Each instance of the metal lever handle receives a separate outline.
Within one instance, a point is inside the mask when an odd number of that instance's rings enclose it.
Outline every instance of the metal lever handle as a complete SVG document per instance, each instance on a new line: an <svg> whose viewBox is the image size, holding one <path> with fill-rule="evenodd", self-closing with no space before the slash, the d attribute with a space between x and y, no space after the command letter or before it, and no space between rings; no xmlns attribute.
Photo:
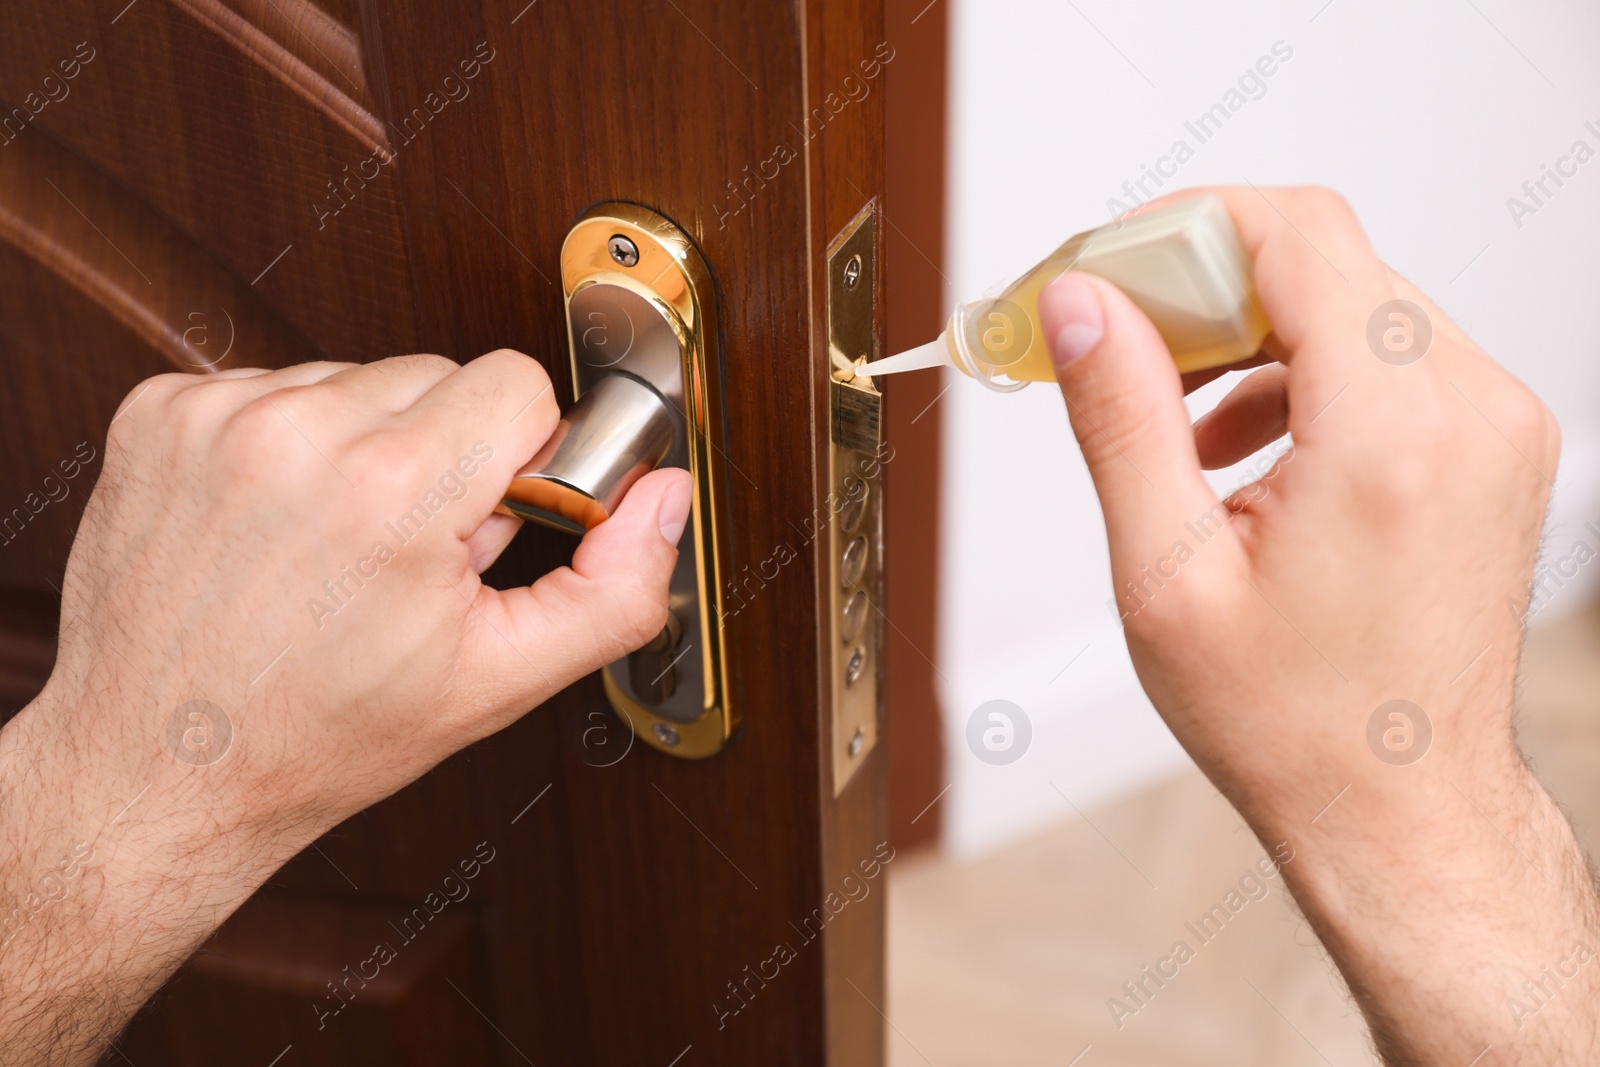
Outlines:
<svg viewBox="0 0 1600 1067"><path fill-rule="evenodd" d="M580 534L608 519L634 482L660 465L674 442L675 426L669 405L654 388L624 372L613 372L600 379L577 400L539 453L516 476L505 495L501 508L514 515Z"/></svg>
<svg viewBox="0 0 1600 1067"><path fill-rule="evenodd" d="M580 534L607 520L636 481L655 467L676 466L693 477L693 506L669 585L668 598L675 625L640 650L607 665L600 672L608 701L637 737L665 754L696 759L715 755L732 740L740 720L732 695L729 634L723 625L729 569L730 462L727 458L722 358L717 344L716 291L708 267L687 234L669 219L636 204L615 202L593 206L575 222L562 245L560 260L574 403L548 442L507 487L498 511Z"/></svg>

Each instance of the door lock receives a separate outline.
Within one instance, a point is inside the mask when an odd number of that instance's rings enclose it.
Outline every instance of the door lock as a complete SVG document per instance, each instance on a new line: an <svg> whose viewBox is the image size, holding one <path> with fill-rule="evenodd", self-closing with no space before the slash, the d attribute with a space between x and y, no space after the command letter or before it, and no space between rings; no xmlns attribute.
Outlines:
<svg viewBox="0 0 1600 1067"><path fill-rule="evenodd" d="M579 534L606 520L635 481L659 466L676 466L691 472L694 501L671 582L669 624L648 646L603 669L604 688L614 709L642 740L667 753L692 758L714 755L729 741L740 720L730 698L721 594L728 546L721 365L715 347L715 303L709 270L686 234L667 219L635 204L609 203L588 210L569 232L561 252L561 280L566 303L574 402L546 444L508 487L501 511Z"/></svg>
<svg viewBox="0 0 1600 1067"><path fill-rule="evenodd" d="M881 421L882 396L871 379L857 373L861 365L876 357L878 332L877 201L866 206L828 248L828 347L830 367L830 438L828 456L829 561L834 578L827 583L828 635L826 653L831 681L831 748L834 796L842 792L876 746L880 731L879 683L882 636L880 624L882 593L882 466L893 456L884 446Z"/></svg>

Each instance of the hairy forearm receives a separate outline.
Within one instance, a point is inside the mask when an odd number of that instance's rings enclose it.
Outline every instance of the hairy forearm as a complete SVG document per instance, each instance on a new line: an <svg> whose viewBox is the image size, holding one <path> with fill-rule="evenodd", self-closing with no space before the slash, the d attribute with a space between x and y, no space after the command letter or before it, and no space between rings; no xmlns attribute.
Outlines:
<svg viewBox="0 0 1600 1067"><path fill-rule="evenodd" d="M249 846L254 834L226 835L229 815L194 805L191 772L209 770L166 761L150 737L107 737L77 728L89 717L42 697L0 731L0 845L6 858L0 872L0 1061L12 1066L92 1063L138 1008L280 861Z"/></svg>
<svg viewBox="0 0 1600 1067"><path fill-rule="evenodd" d="M1376 1047L1391 1066L1484 1064L1591 1064L1600 1056L1600 905L1583 853L1564 816L1512 749L1475 765L1470 773L1444 760L1411 768L1415 775L1372 773L1357 777L1334 802L1342 783L1322 783L1323 795L1305 786L1296 802L1276 804L1258 827L1264 839L1294 841L1297 858L1284 872L1294 895L1340 969L1371 1027Z"/></svg>

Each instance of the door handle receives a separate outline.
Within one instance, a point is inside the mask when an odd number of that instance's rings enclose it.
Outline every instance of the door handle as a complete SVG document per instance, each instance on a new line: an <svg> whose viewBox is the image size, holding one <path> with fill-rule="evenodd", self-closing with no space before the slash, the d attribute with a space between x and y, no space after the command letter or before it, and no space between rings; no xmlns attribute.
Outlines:
<svg viewBox="0 0 1600 1067"><path fill-rule="evenodd" d="M668 219L637 205L609 202L586 211L568 233L561 252L561 278L567 315L574 402L542 449L513 479L499 510L580 535L609 518L629 488L646 473L663 465L685 468L693 479L692 507L669 590L670 623L651 643L601 671L612 709L648 744L675 756L700 759L722 750L740 723L731 701L722 591L727 569L727 490L721 369L715 346L715 302L709 269L686 234Z"/></svg>
<svg viewBox="0 0 1600 1067"><path fill-rule="evenodd" d="M620 370L599 379L569 410L538 454L517 475L505 494L504 507L515 515L581 534L608 518L635 481L661 464L673 444L675 429L668 402L649 386Z"/></svg>

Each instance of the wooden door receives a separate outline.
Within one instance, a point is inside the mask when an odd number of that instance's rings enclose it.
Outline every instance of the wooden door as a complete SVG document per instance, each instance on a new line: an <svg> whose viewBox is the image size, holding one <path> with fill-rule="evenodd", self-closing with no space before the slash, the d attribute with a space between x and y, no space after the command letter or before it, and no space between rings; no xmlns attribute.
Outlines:
<svg viewBox="0 0 1600 1067"><path fill-rule="evenodd" d="M895 59L878 4L844 0L412 0L11 0L0 7L0 607L0 691L12 710L38 690L51 662L61 570L117 402L152 373L435 352L463 360L503 345L535 354L571 396L557 255L569 226L597 201L634 201L674 220L692 237L715 275L726 403L722 445L737 473L727 489L733 572L791 546L794 556L729 623L733 692L744 712L741 732L719 756L687 762L633 743L593 677L333 832L282 870L164 990L105 1060L139 1065L582 1064L870 1064L882 1058L885 813L881 744L836 797L832 775L827 540L806 533L826 494L829 403L825 273L828 244L882 192L882 73ZM499 585L529 581L570 557L569 536L529 526L488 577Z"/></svg>

